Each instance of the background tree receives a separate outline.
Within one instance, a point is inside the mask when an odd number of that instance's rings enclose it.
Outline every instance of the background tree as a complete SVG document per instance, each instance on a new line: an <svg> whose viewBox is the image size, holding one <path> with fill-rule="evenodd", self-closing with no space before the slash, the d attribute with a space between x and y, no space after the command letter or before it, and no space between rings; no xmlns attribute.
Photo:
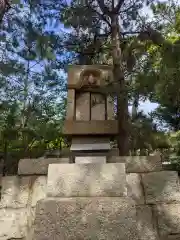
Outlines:
<svg viewBox="0 0 180 240"><path fill-rule="evenodd" d="M8 13L2 24L2 40L0 44L1 48L0 74L1 80L0 112L1 126L0 135L1 151L6 164L4 172L9 168L9 164L12 165L11 153L15 162L21 157L34 156L41 156L49 148L56 148L62 146L62 136L61 132L64 115L65 105L65 92L66 88L65 84L64 75L60 68L59 64L56 59L55 54L60 55L60 47L55 47L57 36L50 30L45 31L46 25L43 19L39 19L39 15L35 12L31 10L31 3L26 2L21 6L17 3Z"/></svg>
<svg viewBox="0 0 180 240"><path fill-rule="evenodd" d="M79 1L73 0L70 5L64 3L64 7L61 12L61 19L67 26L71 26L73 30L69 36L70 42L66 41L67 46L73 46L73 42L78 39L76 42L81 43L71 48L76 52L79 57L79 62L88 64L94 61L101 61L103 55L108 55L108 62L113 63L114 85L113 87L116 92L117 100L117 115L119 131L118 142L118 146L120 151L120 155L127 155L129 152L128 141L129 143L129 134L128 97L128 93L129 77L131 77L141 69L137 67L137 60L141 55L141 60L145 49L144 45L140 43L140 40L146 40L142 37L148 35L148 40L153 40L154 35L159 36L158 32L150 28L150 24L145 17L141 16L142 9L144 8L144 1L107 1L109 2L101 1ZM151 1L148 1L149 9L151 5ZM159 39L155 39L157 42ZM108 90L110 93L110 88Z"/></svg>

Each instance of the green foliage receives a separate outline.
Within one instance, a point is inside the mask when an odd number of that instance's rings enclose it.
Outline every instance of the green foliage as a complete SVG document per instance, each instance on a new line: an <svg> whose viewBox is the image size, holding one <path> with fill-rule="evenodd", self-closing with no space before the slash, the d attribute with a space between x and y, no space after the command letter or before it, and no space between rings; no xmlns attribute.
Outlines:
<svg viewBox="0 0 180 240"><path fill-rule="evenodd" d="M19 1L13 1L13 6L2 24L2 30L0 36L0 85L0 150L7 161L8 154L13 152L18 158L33 156L42 156L45 151L65 147L66 142L62 134L62 128L65 112L66 100L65 90L66 92L65 77L63 71L68 63L89 64L113 64L111 34L111 22L107 14L103 14L93 3L94 1L80 1L74 0L68 4L63 0L56 0L32 1L26 0L21 5ZM169 135L159 130L154 123L156 119L175 131L179 131L180 121L180 81L179 77L180 61L180 12L179 6L172 1L163 2L151 1L147 8L152 10L154 18L145 17L142 13L144 1L138 0L131 6L131 1L124 1L120 11L121 18L120 25L120 45L122 53L121 59L127 84L129 88L129 103L133 101L134 107L133 117L130 122L130 136L131 152L135 154L139 150L147 150L148 154L157 149L171 148L176 157L179 153L179 135L172 139ZM147 99L160 104L152 116L146 116L138 109L139 101ZM151 32L151 37L143 39L138 35L149 25L155 30L160 31L160 35ZM60 22L64 24L66 28L71 28L70 32L61 33ZM107 91L111 92L111 86L108 86ZM110 8L108 0L106 8Z"/></svg>
<svg viewBox="0 0 180 240"><path fill-rule="evenodd" d="M12 158L17 159L25 157L35 157L42 156L47 149L61 148L65 146L65 142L62 133L62 128L65 111L65 96L66 98L65 77L61 71L61 67L59 63L56 59L57 52L61 55L60 46L55 44L57 38L56 34L50 31L45 31L46 24L40 14L31 8L31 4L27 1L23 6L19 6L18 2L13 2L13 7L2 24L3 32L0 44L2 51L0 51L0 93L0 154L5 160L6 165L11 166ZM5 171L9 171L9 167L6 167Z"/></svg>

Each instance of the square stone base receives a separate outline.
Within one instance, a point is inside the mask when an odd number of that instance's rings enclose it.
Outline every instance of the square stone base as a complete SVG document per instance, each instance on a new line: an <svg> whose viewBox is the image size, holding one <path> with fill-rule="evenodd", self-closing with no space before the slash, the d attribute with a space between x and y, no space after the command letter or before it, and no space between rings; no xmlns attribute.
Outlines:
<svg viewBox="0 0 180 240"><path fill-rule="evenodd" d="M109 151L111 149L110 144L110 139L107 137L73 137L72 140L72 142L70 150L73 151L105 151Z"/></svg>

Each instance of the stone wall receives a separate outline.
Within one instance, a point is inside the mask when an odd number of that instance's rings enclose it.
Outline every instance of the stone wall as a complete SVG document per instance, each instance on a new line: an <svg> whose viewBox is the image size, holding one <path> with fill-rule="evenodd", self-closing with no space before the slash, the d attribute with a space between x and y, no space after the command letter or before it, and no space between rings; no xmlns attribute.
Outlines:
<svg viewBox="0 0 180 240"><path fill-rule="evenodd" d="M23 159L19 162L18 176L8 176L2 177L1 182L0 221L0 240L20 239L29 240L45 240L49 239L58 240L70 239L74 240L93 239L98 239L139 240L176 240L180 239L180 195L179 178L177 172L173 171L166 171L162 169L161 162L158 156L140 157L116 157L108 158L108 164L69 164L69 158ZM36 212L36 220L34 221Z"/></svg>

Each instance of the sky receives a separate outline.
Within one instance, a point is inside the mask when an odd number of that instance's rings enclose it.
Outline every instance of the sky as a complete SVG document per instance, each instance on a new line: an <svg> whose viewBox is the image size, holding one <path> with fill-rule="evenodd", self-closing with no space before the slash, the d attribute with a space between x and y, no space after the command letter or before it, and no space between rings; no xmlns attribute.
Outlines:
<svg viewBox="0 0 180 240"><path fill-rule="evenodd" d="M151 101L144 101L146 102L141 102L139 108L139 110L143 110L145 114L147 114L152 111L156 109L154 108L157 108L158 104L154 103L149 102Z"/></svg>

